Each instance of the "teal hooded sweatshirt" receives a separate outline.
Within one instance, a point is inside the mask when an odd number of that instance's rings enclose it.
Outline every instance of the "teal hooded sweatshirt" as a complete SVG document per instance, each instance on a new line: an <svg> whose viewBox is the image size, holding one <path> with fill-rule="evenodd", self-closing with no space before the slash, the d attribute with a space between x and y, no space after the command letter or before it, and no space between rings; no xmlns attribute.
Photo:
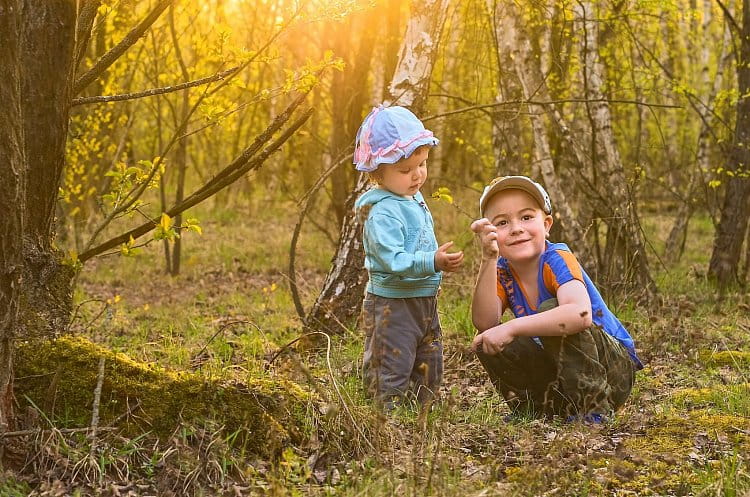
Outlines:
<svg viewBox="0 0 750 497"><path fill-rule="evenodd" d="M434 232L433 219L420 191L412 198L403 197L379 188L373 188L360 196L354 205L358 215L362 209L370 208L364 227L363 239L365 255L365 266L369 274L367 291L381 297L394 298L427 297L436 295L443 275L435 269L434 260L438 246Z"/></svg>

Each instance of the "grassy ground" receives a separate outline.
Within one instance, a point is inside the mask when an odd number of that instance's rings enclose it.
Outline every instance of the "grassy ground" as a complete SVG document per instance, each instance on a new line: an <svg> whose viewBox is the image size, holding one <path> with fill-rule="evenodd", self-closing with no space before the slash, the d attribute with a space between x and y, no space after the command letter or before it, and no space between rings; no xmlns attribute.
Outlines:
<svg viewBox="0 0 750 497"><path fill-rule="evenodd" d="M148 452L145 441L138 444L155 462L91 480L81 477L56 482L55 473L37 478L9 477L0 486L0 495L25 495L33 483L39 496L102 492L117 495L159 493L388 496L393 495L666 495L741 496L750 494L750 298L747 293L729 294L719 301L705 279L712 229L704 219L692 223L686 253L679 265L667 271L652 258L663 303L653 312L619 301L613 308L631 330L647 368L639 372L632 398L612 423L602 426L550 423L533 420L504 421L507 411L466 346L473 333L469 316L469 301L474 276L476 248L467 227L468 218L449 205L434 205L440 241L452 239L468 253L464 272L446 279L441 297L441 317L445 334L446 373L442 404L428 415L407 408L388 418L379 415L362 395L359 379L361 340L356 331L331 338L325 353L298 355L292 347L276 352L299 335L300 321L295 312L286 279L288 246L294 221L279 211L264 219L246 219L227 211L204 223L204 237L187 236L182 275L175 278L164 276L161 247L151 247L135 259L103 258L84 268L76 298L81 305L72 329L78 334L135 359L180 371L192 371L214 381L238 382L294 380L314 395L301 407L302 441L282 450L276 462L245 457L220 426L202 427L207 450L183 453L213 460L219 470L191 479L183 477L196 464L176 463L169 450L197 437L175 435L174 440L148 440L157 450ZM334 246L308 225L298 250L298 278L305 305L309 307L323 281ZM667 218L651 217L645 227L656 252L660 254ZM164 476L165 467L183 475ZM221 445L221 459L211 450Z"/></svg>

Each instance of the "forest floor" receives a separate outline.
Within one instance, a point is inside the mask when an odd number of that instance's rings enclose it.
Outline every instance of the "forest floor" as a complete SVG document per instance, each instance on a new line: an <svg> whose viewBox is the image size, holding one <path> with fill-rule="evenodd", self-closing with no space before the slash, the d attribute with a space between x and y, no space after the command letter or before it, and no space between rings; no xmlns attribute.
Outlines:
<svg viewBox="0 0 750 497"><path fill-rule="evenodd" d="M164 276L161 248L152 247L136 258L101 258L84 269L75 300L82 304L71 332L156 370L191 375L209 385L299 385L301 391L289 396L276 440L257 439L263 434L231 430L221 416L199 421L179 417L167 436L145 428L141 434L112 430L96 435L58 431L89 425L58 405L33 401L32 393L23 391L24 379L16 383L20 406L49 430L22 440L29 449L15 471L8 470L0 487L0 496L25 495L432 495L496 496L515 495L652 495L749 496L750 486L750 293L737 291L718 297L705 279L711 231L706 220L693 223L682 262L667 270L654 263L661 301L650 310L623 300L612 306L634 336L646 368L638 373L633 395L611 423L596 425L507 418L508 411L467 346L473 333L468 313L475 266L472 238L457 227L448 235L468 250L465 270L444 282L440 306L445 338L446 372L441 402L430 413L404 408L385 418L363 395L360 379L362 341L356 330L330 337L319 351L304 351L287 345L299 336L300 328L286 281L289 230L271 221L245 225L227 213L228 218L204 224L204 238L187 237L181 276ZM329 241L311 231L301 240L298 279L308 307L322 283L333 248ZM661 250L659 218L646 225L655 251ZM47 396L75 370L45 382ZM95 394L92 387L81 405L89 413ZM134 419L147 414L129 406L125 412ZM113 397L105 385L102 403ZM110 426L113 419L102 419L100 426Z"/></svg>

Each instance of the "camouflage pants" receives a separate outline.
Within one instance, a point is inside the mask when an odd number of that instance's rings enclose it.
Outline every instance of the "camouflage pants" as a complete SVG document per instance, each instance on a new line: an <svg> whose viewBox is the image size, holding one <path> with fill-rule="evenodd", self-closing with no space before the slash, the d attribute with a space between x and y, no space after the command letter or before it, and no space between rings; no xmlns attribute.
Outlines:
<svg viewBox="0 0 750 497"><path fill-rule="evenodd" d="M443 351L441 329L437 312L437 297L387 298L368 293L363 303L362 314L362 324L365 334L363 365L364 380L368 393L382 403L385 409L389 410L399 403L408 395L414 395L421 404L437 396L443 373Z"/></svg>
<svg viewBox="0 0 750 497"><path fill-rule="evenodd" d="M478 357L496 389L506 400L512 411L537 417L558 415L569 416L593 413L607 414L616 410L624 404L633 386L636 368L625 347L615 338L605 332L599 326L593 326L576 334L567 336L541 337L542 347L530 337L517 337L498 355L478 353ZM539 310L546 310L557 305L556 298L543 303Z"/></svg>

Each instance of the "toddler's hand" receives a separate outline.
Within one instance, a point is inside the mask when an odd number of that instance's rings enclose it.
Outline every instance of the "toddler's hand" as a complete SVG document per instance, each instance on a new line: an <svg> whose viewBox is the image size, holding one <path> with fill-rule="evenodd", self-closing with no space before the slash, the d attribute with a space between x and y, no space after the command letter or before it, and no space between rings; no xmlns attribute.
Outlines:
<svg viewBox="0 0 750 497"><path fill-rule="evenodd" d="M473 221L470 228L479 236L482 247L482 255L484 259L497 259L499 256L499 250L497 240L497 229L486 217Z"/></svg>
<svg viewBox="0 0 750 497"><path fill-rule="evenodd" d="M448 253L448 249L453 245L453 242L447 242L439 247L435 254L434 264L436 269L440 271L454 272L458 270L462 263L463 259L463 252L461 251L453 253Z"/></svg>

